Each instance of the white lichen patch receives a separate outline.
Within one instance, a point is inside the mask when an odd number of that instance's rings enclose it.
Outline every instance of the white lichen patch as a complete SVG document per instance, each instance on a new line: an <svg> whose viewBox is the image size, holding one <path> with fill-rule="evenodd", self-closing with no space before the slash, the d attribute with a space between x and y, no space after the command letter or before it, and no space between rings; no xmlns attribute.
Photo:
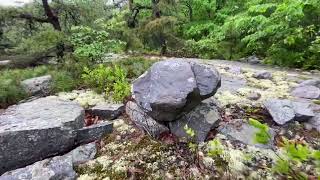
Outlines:
<svg viewBox="0 0 320 180"><path fill-rule="evenodd" d="M82 107L87 108L91 106L94 106L100 103L106 102L105 95L101 94L98 94L92 90L75 90L71 92L62 92L58 93L58 97L65 100L71 100L80 104Z"/></svg>

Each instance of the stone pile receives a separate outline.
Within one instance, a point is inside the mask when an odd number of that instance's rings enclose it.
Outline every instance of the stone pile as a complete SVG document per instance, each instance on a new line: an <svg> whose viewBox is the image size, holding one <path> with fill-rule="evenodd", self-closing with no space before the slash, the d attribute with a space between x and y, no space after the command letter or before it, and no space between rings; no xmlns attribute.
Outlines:
<svg viewBox="0 0 320 180"><path fill-rule="evenodd" d="M32 101L12 106L0 114L0 175L8 171L24 167L50 157L63 155L72 150L78 146L92 142L101 138L112 131L112 122L104 121L94 125L85 127L85 111L80 105L74 102L62 100L54 96L37 99ZM55 164L61 162L59 157L48 162ZM18 172L25 172L34 169L30 166ZM46 168L38 169L38 173L46 173ZM41 161L34 166L44 166ZM0 179L4 179L1 175ZM67 159L63 158L63 161ZM32 179L32 175L31 178L24 179Z"/></svg>
<svg viewBox="0 0 320 180"><path fill-rule="evenodd" d="M156 63L145 73L133 83L132 91L134 101L127 103L126 112L129 116L139 127L147 132L154 137L160 136L162 132L169 131L179 137L187 137L184 128L186 125L196 131L196 139L200 142L205 140L208 132L218 124L220 117L216 104L208 99L213 96L221 85L221 78L219 73L216 69L190 62L175 60L167 60Z"/></svg>

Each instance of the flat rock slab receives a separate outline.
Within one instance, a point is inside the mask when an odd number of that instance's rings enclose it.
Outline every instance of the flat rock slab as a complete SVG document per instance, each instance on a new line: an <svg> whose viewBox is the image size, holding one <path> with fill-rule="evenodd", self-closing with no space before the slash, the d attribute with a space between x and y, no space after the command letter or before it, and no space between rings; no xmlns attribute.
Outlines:
<svg viewBox="0 0 320 180"><path fill-rule="evenodd" d="M8 172L0 176L0 180L58 180L75 180L77 176L76 172L74 170L74 166L81 164L93 159L97 153L97 149L95 143L91 143L79 147L66 154L62 156L58 156L40 161L28 166Z"/></svg>
<svg viewBox="0 0 320 180"><path fill-rule="evenodd" d="M217 106L209 101L210 100L206 100L206 101L197 106L197 107L190 112L185 115L181 118L175 121L170 122L169 125L171 133L175 134L176 136L184 138L188 138L188 134L186 134L185 126L187 126L193 130L194 130L195 134L195 139L199 142L204 142L209 132L209 131L218 126L219 123L221 119Z"/></svg>
<svg viewBox="0 0 320 180"><path fill-rule="evenodd" d="M135 103L131 101L129 101L126 105L126 113L129 117L138 127L146 132L151 136L156 138L160 136L163 133L169 131L169 129L164 125L156 121L148 115Z"/></svg>
<svg viewBox="0 0 320 180"><path fill-rule="evenodd" d="M276 132L272 129L269 130L270 138L268 143L267 144L263 144L257 143L255 137L256 137L256 133L260 131L260 130L252 126L243 120L235 120L231 123L226 123L222 125L218 128L218 131L232 140L236 140L244 144L251 145L262 148L271 148L273 145L273 141L275 133Z"/></svg>
<svg viewBox="0 0 320 180"><path fill-rule="evenodd" d="M132 87L133 97L139 106L143 108L146 113L154 119L158 121L171 121L176 120L183 111L187 112L198 105L203 100L214 95L220 86L221 84L221 78L219 72L215 69L209 68L205 66L180 60L167 60L155 63L149 70L134 82Z"/></svg>
<svg viewBox="0 0 320 180"><path fill-rule="evenodd" d="M42 98L29 102L9 107L4 113L0 114L0 174L10 170L22 167L51 156L62 154L71 150L79 144L95 140L103 135L112 131L112 123L106 123L97 127L84 127L84 109L76 103L59 99L56 97L52 96L50 97ZM94 134L94 137L88 136Z"/></svg>
<svg viewBox="0 0 320 180"><path fill-rule="evenodd" d="M45 76L37 77L25 80L21 82L21 84L24 89L28 94L33 96L36 95L42 96L47 95L50 93L50 92L52 77L51 75L47 75Z"/></svg>
<svg viewBox="0 0 320 180"><path fill-rule="evenodd" d="M310 119L314 116L314 114L311 107L311 104L306 102L294 102L289 100L271 99L264 102L264 105L269 112L275 122L280 125L283 125L288 122L293 120L302 121L306 121Z"/></svg>
<svg viewBox="0 0 320 180"><path fill-rule="evenodd" d="M320 99L320 88L319 88L315 86L310 85L306 85L304 86L300 86L294 89L291 93L291 95L296 97L310 99Z"/></svg>
<svg viewBox="0 0 320 180"><path fill-rule="evenodd" d="M108 120L112 120L117 118L125 111L125 107L124 104L114 104L104 103L100 103L95 106L89 109L88 111L91 115L96 116L98 116L104 119Z"/></svg>

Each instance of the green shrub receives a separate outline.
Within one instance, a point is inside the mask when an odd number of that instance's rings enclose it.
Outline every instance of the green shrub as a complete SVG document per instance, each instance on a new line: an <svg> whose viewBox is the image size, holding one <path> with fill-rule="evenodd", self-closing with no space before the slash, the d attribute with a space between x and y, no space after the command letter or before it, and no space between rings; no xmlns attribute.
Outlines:
<svg viewBox="0 0 320 180"><path fill-rule="evenodd" d="M119 66L106 66L101 64L96 67L97 68L91 69L90 69L86 66L82 75L82 78L85 84L89 87L94 89L100 93L105 92L110 95L112 96L115 101L121 101L125 98L130 95L130 85L126 78L128 76L127 75L124 69Z"/></svg>
<svg viewBox="0 0 320 180"><path fill-rule="evenodd" d="M39 66L34 68L18 69L8 69L0 71L0 108L4 108L8 106L16 103L28 97L28 96L21 86L21 81L25 80L30 78L37 77L49 74L52 75L53 79L52 89L51 92L54 93L64 91L70 91L76 88L79 83L79 79L74 78L69 72L60 69L60 70L47 66Z"/></svg>
<svg viewBox="0 0 320 180"><path fill-rule="evenodd" d="M92 61L96 61L101 60L101 59L106 52L113 51L120 51L123 43L120 41L111 39L108 32L104 30L96 29L86 26L75 26L70 30L72 30L72 34L70 40L71 44L75 47L74 55L81 58L88 58Z"/></svg>
<svg viewBox="0 0 320 180"><path fill-rule="evenodd" d="M113 62L113 65L121 66L126 72L127 76L127 78L132 79L139 77L141 75L151 67L153 63L157 62L156 61L148 59L146 59L142 57L132 57L118 61Z"/></svg>

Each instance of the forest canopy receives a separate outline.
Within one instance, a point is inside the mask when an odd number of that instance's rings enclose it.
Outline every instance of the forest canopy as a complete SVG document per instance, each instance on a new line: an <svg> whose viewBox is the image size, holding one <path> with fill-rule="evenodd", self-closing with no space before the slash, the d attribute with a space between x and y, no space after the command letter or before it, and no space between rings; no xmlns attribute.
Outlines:
<svg viewBox="0 0 320 180"><path fill-rule="evenodd" d="M308 69L320 69L320 0L314 0L218 0L121 0L117 1L99 0L51 0L35 0L34 2L21 7L0 7L0 45L1 59L7 56L16 55L47 54L53 50L58 57L63 57L66 51L72 52L74 56L92 61L98 61L106 52L130 52L144 54L158 54L172 56L182 56L235 60L253 55L257 56L262 59L268 64Z"/></svg>

